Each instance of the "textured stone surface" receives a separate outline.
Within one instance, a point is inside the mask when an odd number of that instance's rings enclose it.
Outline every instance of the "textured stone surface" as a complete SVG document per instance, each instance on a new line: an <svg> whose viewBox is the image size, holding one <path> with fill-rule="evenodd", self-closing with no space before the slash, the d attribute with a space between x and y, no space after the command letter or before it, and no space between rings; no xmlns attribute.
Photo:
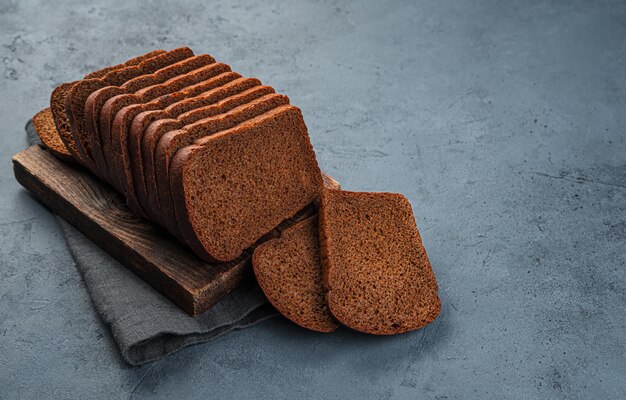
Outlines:
<svg viewBox="0 0 626 400"><path fill-rule="evenodd" d="M626 398L626 111L626 5L621 1L516 2L478 1L332 2L237 1L233 2L107 2L106 7L69 2L0 0L0 157L0 367L0 398L145 398L401 398ZM46 104L53 86L92 70L156 48L188 45L198 52L207 51L245 75L256 76L285 93L304 111L321 166L351 190L382 190L402 192L410 199L439 284L444 309L437 322L418 332L387 338L370 337L341 329L333 335L315 335L279 318L187 350L138 369L123 365L107 330L99 323L51 214L21 189L11 174L10 156L27 145L22 128L27 119Z"/></svg>

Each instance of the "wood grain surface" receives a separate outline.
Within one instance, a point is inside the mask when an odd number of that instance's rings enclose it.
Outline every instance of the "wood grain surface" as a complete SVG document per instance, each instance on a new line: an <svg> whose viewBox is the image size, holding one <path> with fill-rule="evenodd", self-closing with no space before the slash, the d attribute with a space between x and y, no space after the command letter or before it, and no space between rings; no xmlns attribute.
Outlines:
<svg viewBox="0 0 626 400"><path fill-rule="evenodd" d="M232 291L248 273L251 250L233 262L217 264L208 263L200 259L161 228L131 212L126 206L124 198L117 192L84 169L61 162L40 146L34 145L13 156L15 178L40 201L80 230L85 235L186 312L193 316L198 316ZM327 187L340 187L329 175L323 174L324 182ZM311 213L311 209L303 211L295 220ZM280 231L290 224L284 223L279 227Z"/></svg>

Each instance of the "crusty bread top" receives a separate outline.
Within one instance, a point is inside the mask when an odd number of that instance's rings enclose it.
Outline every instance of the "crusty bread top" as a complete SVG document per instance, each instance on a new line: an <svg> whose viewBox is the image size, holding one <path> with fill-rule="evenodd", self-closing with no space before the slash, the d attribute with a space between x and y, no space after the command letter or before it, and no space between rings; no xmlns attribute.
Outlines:
<svg viewBox="0 0 626 400"><path fill-rule="evenodd" d="M324 284L328 290L327 299L330 310L337 320L353 329L368 333L384 335L400 333L420 328L433 321L440 312L441 306L437 291L437 283L417 229L409 201L403 195L391 193L361 193L336 190L324 190L321 198L319 215L320 249L324 273Z"/></svg>
<svg viewBox="0 0 626 400"><path fill-rule="evenodd" d="M319 255L319 248L317 216L315 215L300 222L283 232L280 237L264 243L255 249L252 261L254 272L260 286L268 299L276 309L289 319L301 326L318 332L333 332L339 325L329 312L325 298L325 292L322 282L322 273Z"/></svg>

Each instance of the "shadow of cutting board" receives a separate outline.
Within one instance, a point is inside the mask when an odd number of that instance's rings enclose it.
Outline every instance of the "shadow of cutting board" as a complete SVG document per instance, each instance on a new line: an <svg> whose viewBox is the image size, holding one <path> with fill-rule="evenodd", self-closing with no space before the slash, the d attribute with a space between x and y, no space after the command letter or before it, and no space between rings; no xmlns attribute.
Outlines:
<svg viewBox="0 0 626 400"><path fill-rule="evenodd" d="M164 230L131 212L126 206L124 198L112 188L96 178L85 169L63 163L37 144L13 156L14 173L17 180L41 202L76 227L85 235L158 291L190 315L197 316L203 313L233 290L248 273L251 255L250 249L237 260L227 263L214 264L201 260ZM324 182L327 187L338 188L338 183L328 175L323 174ZM312 213L310 209L301 213L300 218ZM294 221L288 221L276 229L281 229Z"/></svg>

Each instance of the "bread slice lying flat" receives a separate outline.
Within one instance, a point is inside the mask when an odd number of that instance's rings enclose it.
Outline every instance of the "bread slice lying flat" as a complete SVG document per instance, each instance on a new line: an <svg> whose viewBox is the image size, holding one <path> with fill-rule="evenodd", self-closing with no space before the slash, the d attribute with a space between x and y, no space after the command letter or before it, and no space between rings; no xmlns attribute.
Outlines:
<svg viewBox="0 0 626 400"><path fill-rule="evenodd" d="M67 149L60 136L55 126L52 113L50 108L46 108L34 115L33 118L33 125L36 132L44 145L57 157L65 161L75 161Z"/></svg>
<svg viewBox="0 0 626 400"><path fill-rule="evenodd" d="M317 216L315 215L300 222L283 232L280 238L273 239L264 243L255 249L252 261L254 272L261 288L272 305L281 313L296 324L311 330L321 332L332 332L338 327L338 323L329 312L324 295L325 293L322 282L322 273L319 255L319 246Z"/></svg>
<svg viewBox="0 0 626 400"><path fill-rule="evenodd" d="M353 329L372 334L387 335L400 333L420 328L432 322L439 314L441 307L437 291L437 283L421 241L409 201L403 195L388 193L361 193L336 190L324 190L321 198L319 216L320 251L324 274L324 284L328 291L326 297L331 312L338 321Z"/></svg>

